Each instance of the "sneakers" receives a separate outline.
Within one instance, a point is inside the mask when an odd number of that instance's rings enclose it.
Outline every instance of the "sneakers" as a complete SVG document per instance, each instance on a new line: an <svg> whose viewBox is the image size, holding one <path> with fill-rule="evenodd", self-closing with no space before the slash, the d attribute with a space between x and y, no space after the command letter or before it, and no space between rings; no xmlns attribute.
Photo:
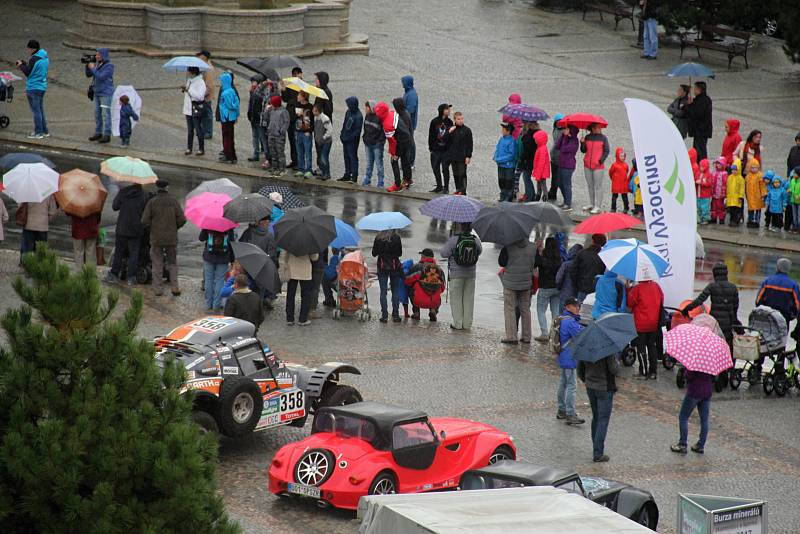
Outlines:
<svg viewBox="0 0 800 534"><path fill-rule="evenodd" d="M295 321L293 320L287 320L287 325L289 326L293 326L295 325Z"/></svg>
<svg viewBox="0 0 800 534"><path fill-rule="evenodd" d="M104 282L109 283L118 283L120 280L118 276L113 274L109 271L103 279Z"/></svg>
<svg viewBox="0 0 800 534"><path fill-rule="evenodd" d="M589 205L585 205L587 206L583 206L582 209L583 211L587 211L587 212L593 209L593 206Z"/></svg>
<svg viewBox="0 0 800 534"><path fill-rule="evenodd" d="M441 193L443 190L443 188L439 186L438 186L428 192L433 193Z"/></svg>
<svg viewBox="0 0 800 534"><path fill-rule="evenodd" d="M549 341L549 337L544 335L540 335L542 336L534 337L535 341L542 343L545 343Z"/></svg>
<svg viewBox="0 0 800 534"><path fill-rule="evenodd" d="M402 321L401 317L398 315L393 315L392 317L392 321L396 323L398 323Z"/></svg>
<svg viewBox="0 0 800 534"><path fill-rule="evenodd" d="M297 326L306 326L311 325L311 321L310 320L306 320L306 321L296 323L299 325Z"/></svg>
<svg viewBox="0 0 800 534"><path fill-rule="evenodd" d="M101 139L102 137L102 135L98 133L95 134L88 138L89 141L97 141Z"/></svg>
<svg viewBox="0 0 800 534"><path fill-rule="evenodd" d="M518 344L518 340L516 339L501 339L501 343L511 345L516 345Z"/></svg>
<svg viewBox="0 0 800 534"><path fill-rule="evenodd" d="M687 447L684 445L679 444L675 444L670 447L671 452L682 454L686 454L687 452ZM694 445L693 448L694 450Z"/></svg>
<svg viewBox="0 0 800 534"><path fill-rule="evenodd" d="M593 462L598 463L608 462L611 459L606 455L604 454L600 456L593 458Z"/></svg>
<svg viewBox="0 0 800 534"><path fill-rule="evenodd" d="M697 444L691 446L691 450L696 453L700 454L704 454L704 448L701 447Z"/></svg>
<svg viewBox="0 0 800 534"><path fill-rule="evenodd" d="M394 192L401 191L402 189L402 187L393 184L386 189L389 192Z"/></svg>
<svg viewBox="0 0 800 534"><path fill-rule="evenodd" d="M591 214L597 214L601 213L601 210L599 208L595 207L588 212Z"/></svg>
<svg viewBox="0 0 800 534"><path fill-rule="evenodd" d="M330 308L335 308L336 306L336 302L332 300L324 300L322 304L323 304L323 306Z"/></svg>
<svg viewBox="0 0 800 534"><path fill-rule="evenodd" d="M310 171L308 171L304 173L303 176L304 179L310 179L314 176L313 175Z"/></svg>
<svg viewBox="0 0 800 534"><path fill-rule="evenodd" d="M569 425L573 426L580 425L585 423L585 420L577 416L577 414L573 414L575 415L567 416L566 419L566 424Z"/></svg>
<svg viewBox="0 0 800 534"><path fill-rule="evenodd" d="M247 157L247 161L252 162L256 162L260 161L260 157L257 156Z"/></svg>
<svg viewBox="0 0 800 534"><path fill-rule="evenodd" d="M563 420L567 418L567 416L565 412L561 411L557 411L556 418L556 419L561 420Z"/></svg>
<svg viewBox="0 0 800 534"><path fill-rule="evenodd" d="M295 178L296 177L302 177L304 176L304 172L301 170L299 170L294 173Z"/></svg>
<svg viewBox="0 0 800 534"><path fill-rule="evenodd" d="M26 136L29 139L34 139L39 138L40 134L34 133L36 132L32 132Z"/></svg>
<svg viewBox="0 0 800 534"><path fill-rule="evenodd" d="M98 141L98 143L109 143L110 141L110 135L103 135Z"/></svg>
<svg viewBox="0 0 800 534"><path fill-rule="evenodd" d="M566 206L562 208L563 211L568 213L572 211L573 209L573 208L569 206Z"/></svg>
<svg viewBox="0 0 800 534"><path fill-rule="evenodd" d="M386 315L382 315L379 320L382 323L388 323L388 316Z"/></svg>
<svg viewBox="0 0 800 534"><path fill-rule="evenodd" d="M437 322L437 314L433 312L430 312L429 315L429 321L432 322Z"/></svg>

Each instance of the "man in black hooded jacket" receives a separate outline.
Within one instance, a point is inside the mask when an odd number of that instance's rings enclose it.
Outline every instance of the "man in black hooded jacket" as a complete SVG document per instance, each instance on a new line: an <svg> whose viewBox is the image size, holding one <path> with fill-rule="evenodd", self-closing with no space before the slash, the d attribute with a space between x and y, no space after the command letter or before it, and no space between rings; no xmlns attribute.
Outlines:
<svg viewBox="0 0 800 534"><path fill-rule="evenodd" d="M431 120L429 128L428 143L431 163L436 182L436 187L429 192L438 193L448 193L450 180L449 165L446 156L448 145L447 132L453 123L449 116L452 105L445 103L439 105L437 117Z"/></svg>
<svg viewBox="0 0 800 534"><path fill-rule="evenodd" d="M683 315L688 315L690 311L699 306L710 297L711 301L710 315L717 321L729 344L732 342L733 332L733 327L739 324L738 315L739 297L736 285L728 281L728 270L726 264L722 262L717 262L712 269L714 282L708 284L696 298L682 310Z"/></svg>
<svg viewBox="0 0 800 534"><path fill-rule="evenodd" d="M141 219L145 206L152 195L144 192L141 185L133 184L119 190L113 201L112 209L119 212L115 229L115 239L114 254L111 268L105 277L105 281L112 283L119 281L123 266L123 262L127 259L126 276L129 285L134 285L139 265L140 253L144 231Z"/></svg>
<svg viewBox="0 0 800 534"><path fill-rule="evenodd" d="M323 112L329 119L333 120L333 98L332 93L328 85L329 83L329 76L327 72L322 71L315 73L316 78L315 84L318 88L322 89L328 97L328 99L319 99L322 106Z"/></svg>
<svg viewBox="0 0 800 534"><path fill-rule="evenodd" d="M413 135L412 120L410 115L406 108L404 99L401 96L392 100L393 107L410 134L410 147L408 152L409 156L409 160L411 160L411 154L415 154L416 149ZM407 189L413 185L413 179L411 173L411 165L409 161L408 177L404 171L404 180L403 187ZM392 159L392 167L395 175L399 175L399 164L397 159Z"/></svg>

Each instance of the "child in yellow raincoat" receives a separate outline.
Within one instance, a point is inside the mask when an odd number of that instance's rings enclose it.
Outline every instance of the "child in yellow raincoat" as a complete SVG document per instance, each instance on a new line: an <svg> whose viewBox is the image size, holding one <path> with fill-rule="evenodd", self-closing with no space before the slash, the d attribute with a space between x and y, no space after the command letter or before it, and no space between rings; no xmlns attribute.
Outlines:
<svg viewBox="0 0 800 534"><path fill-rule="evenodd" d="M754 158L748 162L748 171L745 180L745 196L747 201L748 217L747 227L752 228L758 228L760 224L762 212L765 206L764 200L767 194L767 187L763 180L763 176L760 170L760 164L758 160Z"/></svg>
<svg viewBox="0 0 800 534"><path fill-rule="evenodd" d="M743 218L743 211L745 192L745 181L741 171L741 160L736 159L730 167L730 173L727 180L726 199L726 205L729 216L729 226L739 226Z"/></svg>
<svg viewBox="0 0 800 534"><path fill-rule="evenodd" d="M636 160L632 159L632 164L628 178L629 182L628 184L630 192L634 194L634 207L632 214L635 216L643 217L643 203L641 189L639 186L639 179Z"/></svg>

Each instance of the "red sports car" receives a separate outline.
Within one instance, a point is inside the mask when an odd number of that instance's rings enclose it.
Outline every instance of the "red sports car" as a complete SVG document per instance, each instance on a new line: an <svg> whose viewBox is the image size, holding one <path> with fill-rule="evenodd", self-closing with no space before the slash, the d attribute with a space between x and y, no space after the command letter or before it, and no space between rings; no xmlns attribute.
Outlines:
<svg viewBox="0 0 800 534"><path fill-rule="evenodd" d="M423 412L370 402L361 402L342 406L323 406L316 412L311 437L281 447L272 461L269 472L269 490L276 495L298 495L316 499L319 505L356 510L360 497L369 494L416 493L457 487L462 474L471 469L492 464L500 460L515 459L516 450L511 436L487 424L452 418L430 418Z"/></svg>

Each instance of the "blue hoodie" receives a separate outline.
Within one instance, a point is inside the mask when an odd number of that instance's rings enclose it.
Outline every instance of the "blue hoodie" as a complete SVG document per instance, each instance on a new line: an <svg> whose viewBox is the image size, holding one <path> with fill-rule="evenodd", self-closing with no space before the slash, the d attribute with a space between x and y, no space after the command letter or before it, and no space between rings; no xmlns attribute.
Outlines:
<svg viewBox="0 0 800 534"><path fill-rule="evenodd" d="M21 65L20 69L27 78L26 83L26 91L46 91L47 87L47 77L49 66L49 58L45 49L39 49L31 56L27 63Z"/></svg>
<svg viewBox="0 0 800 534"><path fill-rule="evenodd" d="M497 143L493 158L499 167L508 168L514 168L516 161L516 142L511 134L501 136Z"/></svg>
<svg viewBox="0 0 800 534"><path fill-rule="evenodd" d="M132 131L132 120L139 121L139 117L133 109L130 103L126 104L122 104L120 108L119 133L121 138L130 138Z"/></svg>
<svg viewBox="0 0 800 534"><path fill-rule="evenodd" d="M617 312L621 313L626 312L627 305L624 285L618 279L616 274L610 271L606 271L603 275L596 276L595 302L592 309L592 319L596 319L605 313L610 312Z"/></svg>
<svg viewBox="0 0 800 534"><path fill-rule="evenodd" d="M783 214L788 201L788 194L784 183L779 176L774 175L771 182L768 185L768 191L766 201L768 213ZM781 183L776 187L773 183L776 179Z"/></svg>
<svg viewBox="0 0 800 534"><path fill-rule="evenodd" d="M340 135L340 141L343 143L353 143L357 146L359 143L363 122L363 116L359 108L359 102L356 96L350 96L345 99L348 109L345 116Z"/></svg>
<svg viewBox="0 0 800 534"><path fill-rule="evenodd" d="M398 300L400 304L408 304L409 298L408 287L404 283L400 283L398 289ZM404 278L409 275L411 267L415 264L414 259L408 259L401 262L403 273Z"/></svg>
<svg viewBox="0 0 800 534"><path fill-rule="evenodd" d="M93 83L95 96L112 96L114 92L114 83L113 79L114 71L114 66L109 59L109 48L98 48L97 51L101 56L103 60L102 64L98 64L93 68L86 67L86 77L94 77Z"/></svg>
<svg viewBox="0 0 800 534"><path fill-rule="evenodd" d="M573 356L570 348L566 346L568 341L575 337L585 327L579 323L580 317L572 313L568 310L565 310L561 316L560 329L560 342L562 348L557 358L559 367L563 369L576 369L577 363Z"/></svg>
<svg viewBox="0 0 800 534"><path fill-rule="evenodd" d="M416 90L414 87L414 79L412 75L407 75L400 78L405 92L403 98L406 108L411 117L412 129L416 131L418 115L418 95Z"/></svg>
<svg viewBox="0 0 800 534"><path fill-rule="evenodd" d="M219 100L219 104L220 122L235 122L239 116L240 110L240 101L238 96L232 85L232 77L230 73L226 72L219 77L221 89Z"/></svg>

